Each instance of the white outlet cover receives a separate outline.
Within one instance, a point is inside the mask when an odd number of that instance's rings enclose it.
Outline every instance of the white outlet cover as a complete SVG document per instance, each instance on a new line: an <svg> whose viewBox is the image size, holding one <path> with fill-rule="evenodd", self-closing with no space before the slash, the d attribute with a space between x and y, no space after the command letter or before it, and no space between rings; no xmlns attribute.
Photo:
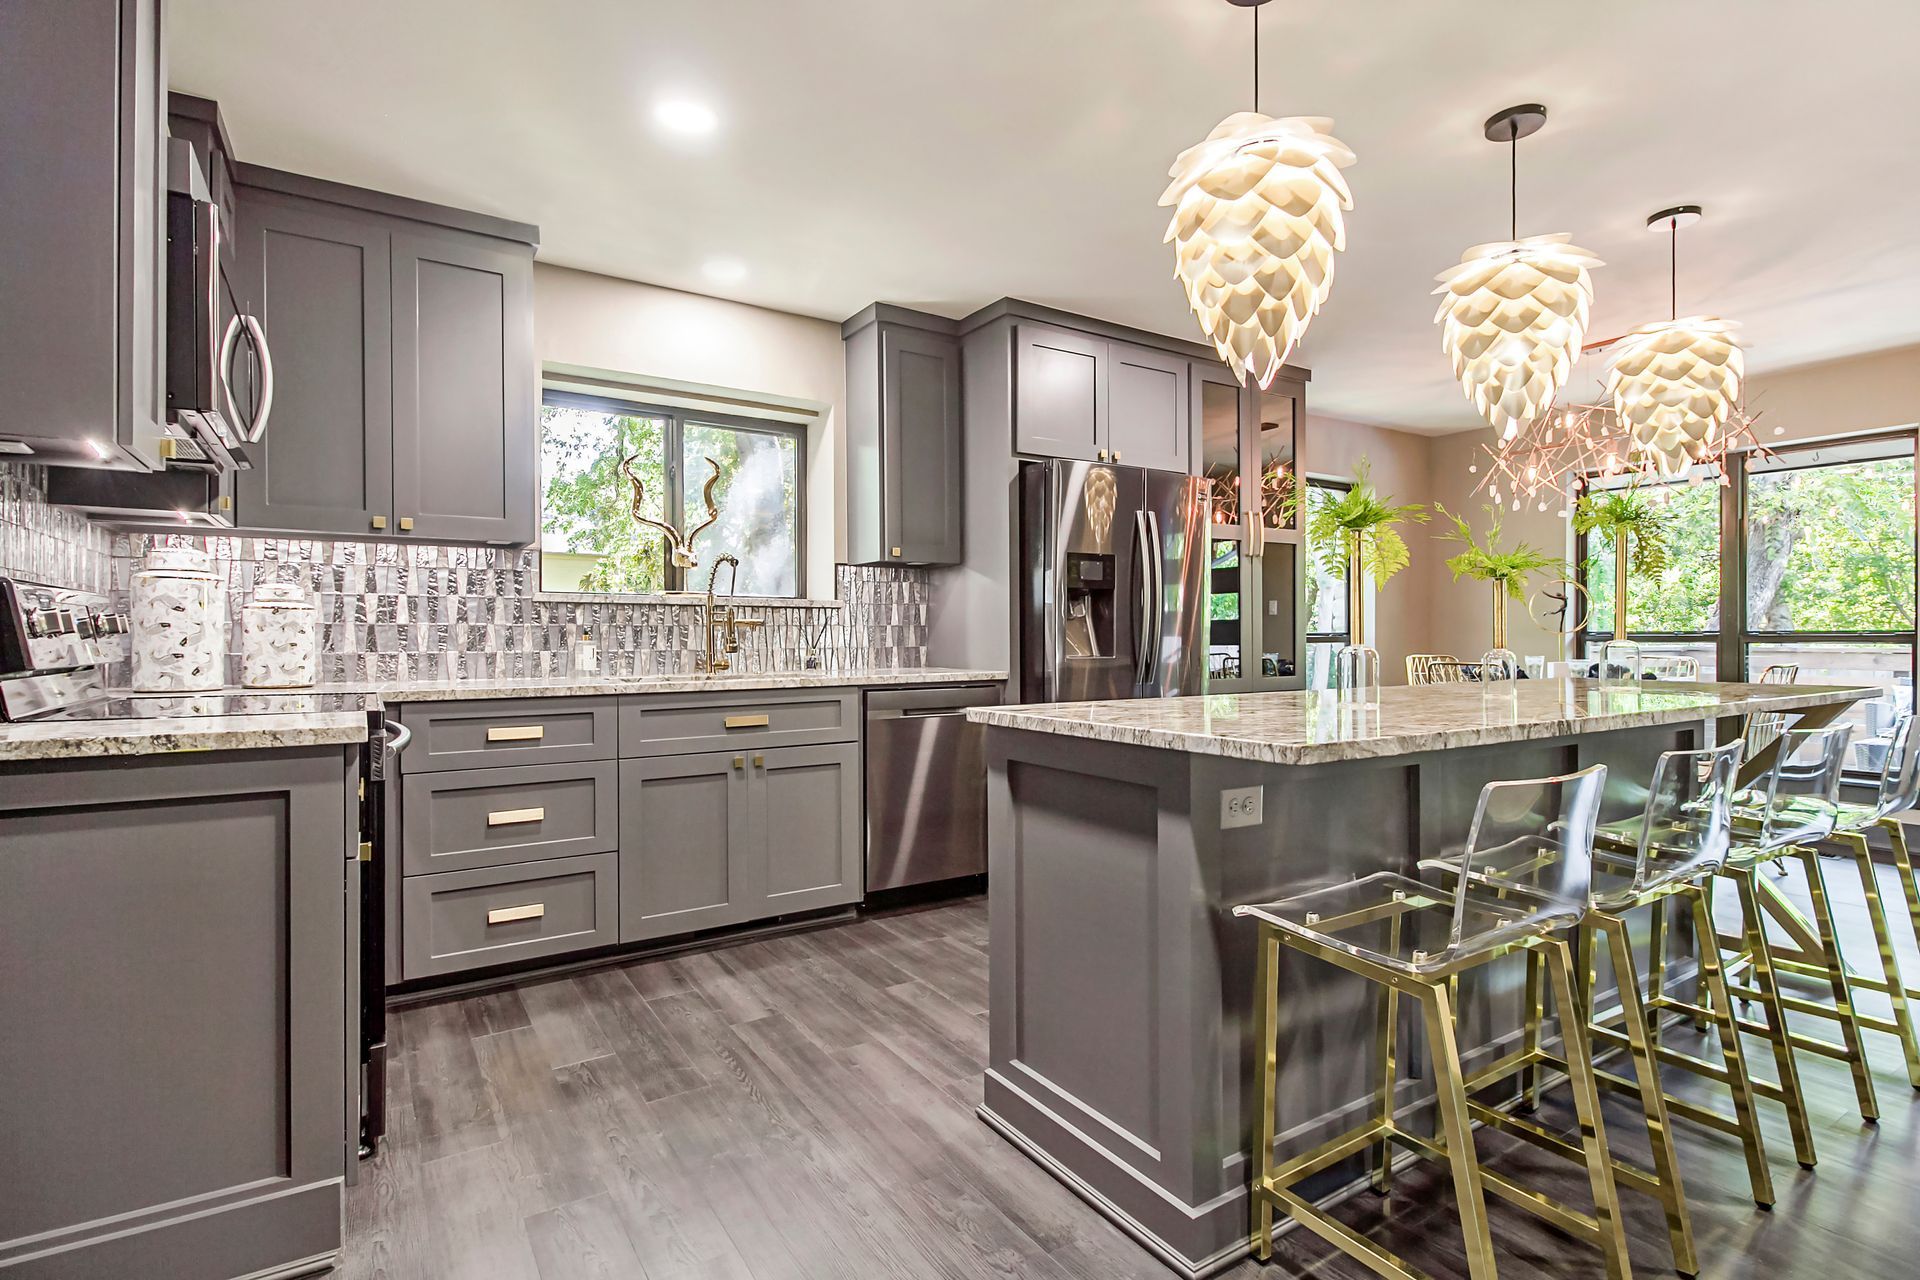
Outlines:
<svg viewBox="0 0 1920 1280"><path fill-rule="evenodd" d="M1229 829L1256 826L1263 824L1263 785L1222 790L1221 795L1221 809L1220 824L1222 829Z"/></svg>

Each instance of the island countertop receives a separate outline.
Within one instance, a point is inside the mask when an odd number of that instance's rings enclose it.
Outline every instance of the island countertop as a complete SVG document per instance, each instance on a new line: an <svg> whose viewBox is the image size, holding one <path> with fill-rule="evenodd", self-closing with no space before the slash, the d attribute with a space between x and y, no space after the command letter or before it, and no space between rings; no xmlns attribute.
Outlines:
<svg viewBox="0 0 1920 1280"><path fill-rule="evenodd" d="M1158 749L1285 765L1309 765L1628 728L1683 723L1768 711L1787 712L1878 697L1880 690L1860 687L1742 683L1649 682L1629 687L1609 686L1595 680L1566 677L1482 685L1478 683L1385 687L1377 704L1364 708L1340 701L1332 691L1274 692L973 708L968 719L985 725Z"/></svg>

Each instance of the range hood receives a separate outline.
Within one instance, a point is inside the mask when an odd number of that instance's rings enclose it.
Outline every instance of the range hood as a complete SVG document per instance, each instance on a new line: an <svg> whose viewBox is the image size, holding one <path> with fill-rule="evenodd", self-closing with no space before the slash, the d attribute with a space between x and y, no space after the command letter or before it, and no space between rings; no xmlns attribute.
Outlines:
<svg viewBox="0 0 1920 1280"><path fill-rule="evenodd" d="M233 527L232 473L193 469L171 469L147 474L86 468L50 467L47 472L47 500L52 504L68 507L100 520L112 523L162 524L179 528L228 529Z"/></svg>

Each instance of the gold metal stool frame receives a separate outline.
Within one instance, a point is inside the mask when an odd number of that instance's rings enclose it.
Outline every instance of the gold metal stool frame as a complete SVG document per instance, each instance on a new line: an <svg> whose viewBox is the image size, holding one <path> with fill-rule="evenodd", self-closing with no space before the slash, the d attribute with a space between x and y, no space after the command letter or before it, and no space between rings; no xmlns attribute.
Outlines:
<svg viewBox="0 0 1920 1280"><path fill-rule="evenodd" d="M1538 967L1543 961L1558 1008L1576 1009L1571 960L1566 942L1549 934L1519 937L1420 974L1377 963L1259 920L1255 1027L1260 1085L1251 1189L1253 1255L1269 1260L1275 1207L1375 1272L1395 1280L1427 1280L1423 1273L1294 1192L1295 1184L1373 1147L1373 1185L1384 1194L1391 1192L1393 1145L1451 1166L1471 1280L1494 1280L1496 1267L1484 1193L1490 1192L1601 1250L1609 1280L1627 1280L1631 1273L1612 1162L1601 1118L1598 1092L1580 1019L1565 1023L1566 1064L1581 1136L1580 1156L1588 1171L1596 1211L1590 1216L1479 1165L1471 1124L1477 1113L1467 1094L1474 1085L1460 1068L1454 988L1458 975L1507 955L1528 952L1530 990L1537 991ZM1285 946L1332 964L1383 987L1375 1024L1381 1071L1379 1118L1276 1165L1275 1156L1279 948ZM1420 1002L1432 1060L1441 1139L1437 1141L1402 1128L1395 1119L1397 1000L1403 995ZM1385 920L1397 947L1403 920L1413 910L1452 909L1451 901L1411 893L1396 900L1313 922L1315 930L1330 934ZM1510 1060L1502 1060L1473 1078L1488 1077Z"/></svg>

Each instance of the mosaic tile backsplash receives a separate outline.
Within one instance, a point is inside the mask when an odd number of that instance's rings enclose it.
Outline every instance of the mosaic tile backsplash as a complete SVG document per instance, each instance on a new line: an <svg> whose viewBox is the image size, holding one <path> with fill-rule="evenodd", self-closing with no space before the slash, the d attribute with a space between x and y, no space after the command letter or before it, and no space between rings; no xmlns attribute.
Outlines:
<svg viewBox="0 0 1920 1280"><path fill-rule="evenodd" d="M240 611L259 582L293 579L303 583L319 611L322 681L517 678L582 674L675 674L691 672L701 644L699 606L676 602L627 603L536 598L537 550L254 537L110 533L71 511L47 503L44 468L0 462L0 575L115 595L123 606L146 549L155 542L196 546L211 553L229 580L229 681L239 681ZM764 623L741 631L735 670L750 672L798 669L812 656L828 669L921 667L926 664L928 581L925 569L838 566L835 585L840 607L742 604L739 616Z"/></svg>
<svg viewBox="0 0 1920 1280"><path fill-rule="evenodd" d="M17 577L59 587L105 593L112 585L111 535L70 510L47 504L45 468L21 463L0 463L0 576Z"/></svg>
<svg viewBox="0 0 1920 1280"><path fill-rule="evenodd" d="M321 541L263 537L118 534L112 537L112 586L124 598L148 547L157 541L207 550L228 576L230 680L238 681L239 612L258 582L301 581L318 608L321 681L500 679L594 674L635 675L692 673L702 640L698 604L536 598L537 551L532 549ZM813 655L827 668L925 666L928 582L924 569L839 566L836 575L838 606L742 604L738 614L764 625L742 631L733 669L748 672L799 669Z"/></svg>

